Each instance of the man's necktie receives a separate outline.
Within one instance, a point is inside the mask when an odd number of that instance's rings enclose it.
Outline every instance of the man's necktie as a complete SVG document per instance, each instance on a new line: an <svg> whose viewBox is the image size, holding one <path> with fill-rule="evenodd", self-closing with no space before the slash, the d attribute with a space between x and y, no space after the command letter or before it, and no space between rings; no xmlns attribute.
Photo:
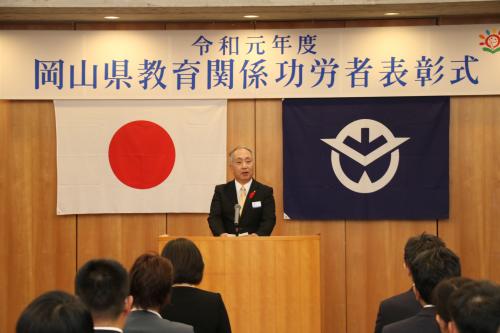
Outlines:
<svg viewBox="0 0 500 333"><path fill-rule="evenodd" d="M246 198L246 190L244 186L243 186L241 187L240 188L239 199L239 203L241 207L240 211L240 215L242 213Z"/></svg>

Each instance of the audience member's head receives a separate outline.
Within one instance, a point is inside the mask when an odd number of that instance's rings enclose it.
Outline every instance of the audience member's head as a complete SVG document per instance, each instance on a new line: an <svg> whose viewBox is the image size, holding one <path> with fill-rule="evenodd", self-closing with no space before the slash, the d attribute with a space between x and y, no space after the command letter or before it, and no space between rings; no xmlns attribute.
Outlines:
<svg viewBox="0 0 500 333"><path fill-rule="evenodd" d="M167 303L173 281L173 267L169 260L159 255L148 253L142 255L137 258L130 271L130 292L133 297L133 303L134 307L146 310L147 309L159 310L161 306Z"/></svg>
<svg viewBox="0 0 500 333"><path fill-rule="evenodd" d="M421 304L431 304L431 297L433 290L437 285L441 281L448 278L460 276L461 272L460 260L452 251L445 247L437 247L420 253L411 263L410 266L416 294L417 298Z"/></svg>
<svg viewBox="0 0 500 333"><path fill-rule="evenodd" d="M170 260L174 268L174 283L185 283L197 285L201 282L203 276L204 264L201 253L196 245L190 240L183 238L177 238L179 239L172 240L167 243L163 249L162 256Z"/></svg>
<svg viewBox="0 0 500 333"><path fill-rule="evenodd" d="M461 277L454 277L448 279L442 280L435 288L432 294L432 299L433 303L436 307L436 320L439 326L442 333L448 333L448 324L451 320L451 316L449 310L449 301L451 294L462 286L467 283L472 282L472 280L467 278Z"/></svg>
<svg viewBox="0 0 500 333"><path fill-rule="evenodd" d="M21 314L16 327L16 333L90 333L94 332L93 322L90 312L80 300L74 296L62 291L52 291L41 295L31 302Z"/></svg>
<svg viewBox="0 0 500 333"><path fill-rule="evenodd" d="M468 333L497 333L500 329L500 286L494 284L488 281L474 281L463 286L451 294L449 305L452 323L449 326L451 332Z"/></svg>
<svg viewBox="0 0 500 333"><path fill-rule="evenodd" d="M129 279L128 274L124 267L118 262L113 260L100 259L89 261L81 267L77 273L75 280L75 287L76 293L79 297L90 310L96 326L100 326L105 323L108 324L112 322L116 324L120 321L120 327L123 323L121 315L125 316L130 311L131 305L131 298L129 295Z"/></svg>
<svg viewBox="0 0 500 333"><path fill-rule="evenodd" d="M417 236L410 237L407 242L404 249L404 261L406 266L411 273L411 264L417 255L427 250L432 249L438 247L445 247L445 243L438 237L431 234L423 233Z"/></svg>

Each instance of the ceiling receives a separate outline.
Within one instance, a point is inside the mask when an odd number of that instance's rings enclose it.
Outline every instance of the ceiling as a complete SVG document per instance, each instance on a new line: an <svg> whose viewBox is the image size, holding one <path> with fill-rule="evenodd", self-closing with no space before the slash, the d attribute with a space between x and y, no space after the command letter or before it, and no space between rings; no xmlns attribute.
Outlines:
<svg viewBox="0 0 500 333"><path fill-rule="evenodd" d="M305 6L301 5L273 6L223 6L215 7L211 6L169 7L108 7L98 6L72 7L78 2L73 2L73 6L28 7L25 0L23 6L16 6L15 3L8 6L1 6L4 0L0 0L0 23L27 22L100 22L107 21L103 17L109 15L120 16L119 22L211 22L234 21L293 21L324 20L363 19L374 19L387 18L384 14L388 12L399 12L398 18L423 18L473 16L479 17L484 16L497 18L500 23L500 1L469 1L418 3L411 3L355 4L315 5ZM242 17L248 14L258 15L258 18L246 19Z"/></svg>

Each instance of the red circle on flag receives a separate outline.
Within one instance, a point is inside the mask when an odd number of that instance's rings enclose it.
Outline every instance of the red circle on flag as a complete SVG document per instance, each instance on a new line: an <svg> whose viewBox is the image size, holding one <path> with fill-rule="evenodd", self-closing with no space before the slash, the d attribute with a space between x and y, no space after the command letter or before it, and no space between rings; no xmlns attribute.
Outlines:
<svg viewBox="0 0 500 333"><path fill-rule="evenodd" d="M119 180L126 185L138 189L148 189L156 186L162 183L170 174L173 168L175 161L175 147L173 141L168 133L160 126L153 122L142 120L130 122L126 124L116 131L111 140L108 153L109 161L112 171Z"/></svg>

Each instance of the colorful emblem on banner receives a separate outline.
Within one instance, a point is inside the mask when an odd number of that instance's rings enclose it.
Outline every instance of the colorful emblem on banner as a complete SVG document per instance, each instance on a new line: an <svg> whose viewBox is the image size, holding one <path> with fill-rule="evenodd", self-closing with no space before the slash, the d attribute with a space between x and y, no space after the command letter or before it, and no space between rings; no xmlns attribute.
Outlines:
<svg viewBox="0 0 500 333"><path fill-rule="evenodd" d="M483 40L479 44L484 46L482 50L493 54L499 51L500 51L500 32L498 33L494 28L492 31L488 30L485 30L485 35L480 33L479 37Z"/></svg>

